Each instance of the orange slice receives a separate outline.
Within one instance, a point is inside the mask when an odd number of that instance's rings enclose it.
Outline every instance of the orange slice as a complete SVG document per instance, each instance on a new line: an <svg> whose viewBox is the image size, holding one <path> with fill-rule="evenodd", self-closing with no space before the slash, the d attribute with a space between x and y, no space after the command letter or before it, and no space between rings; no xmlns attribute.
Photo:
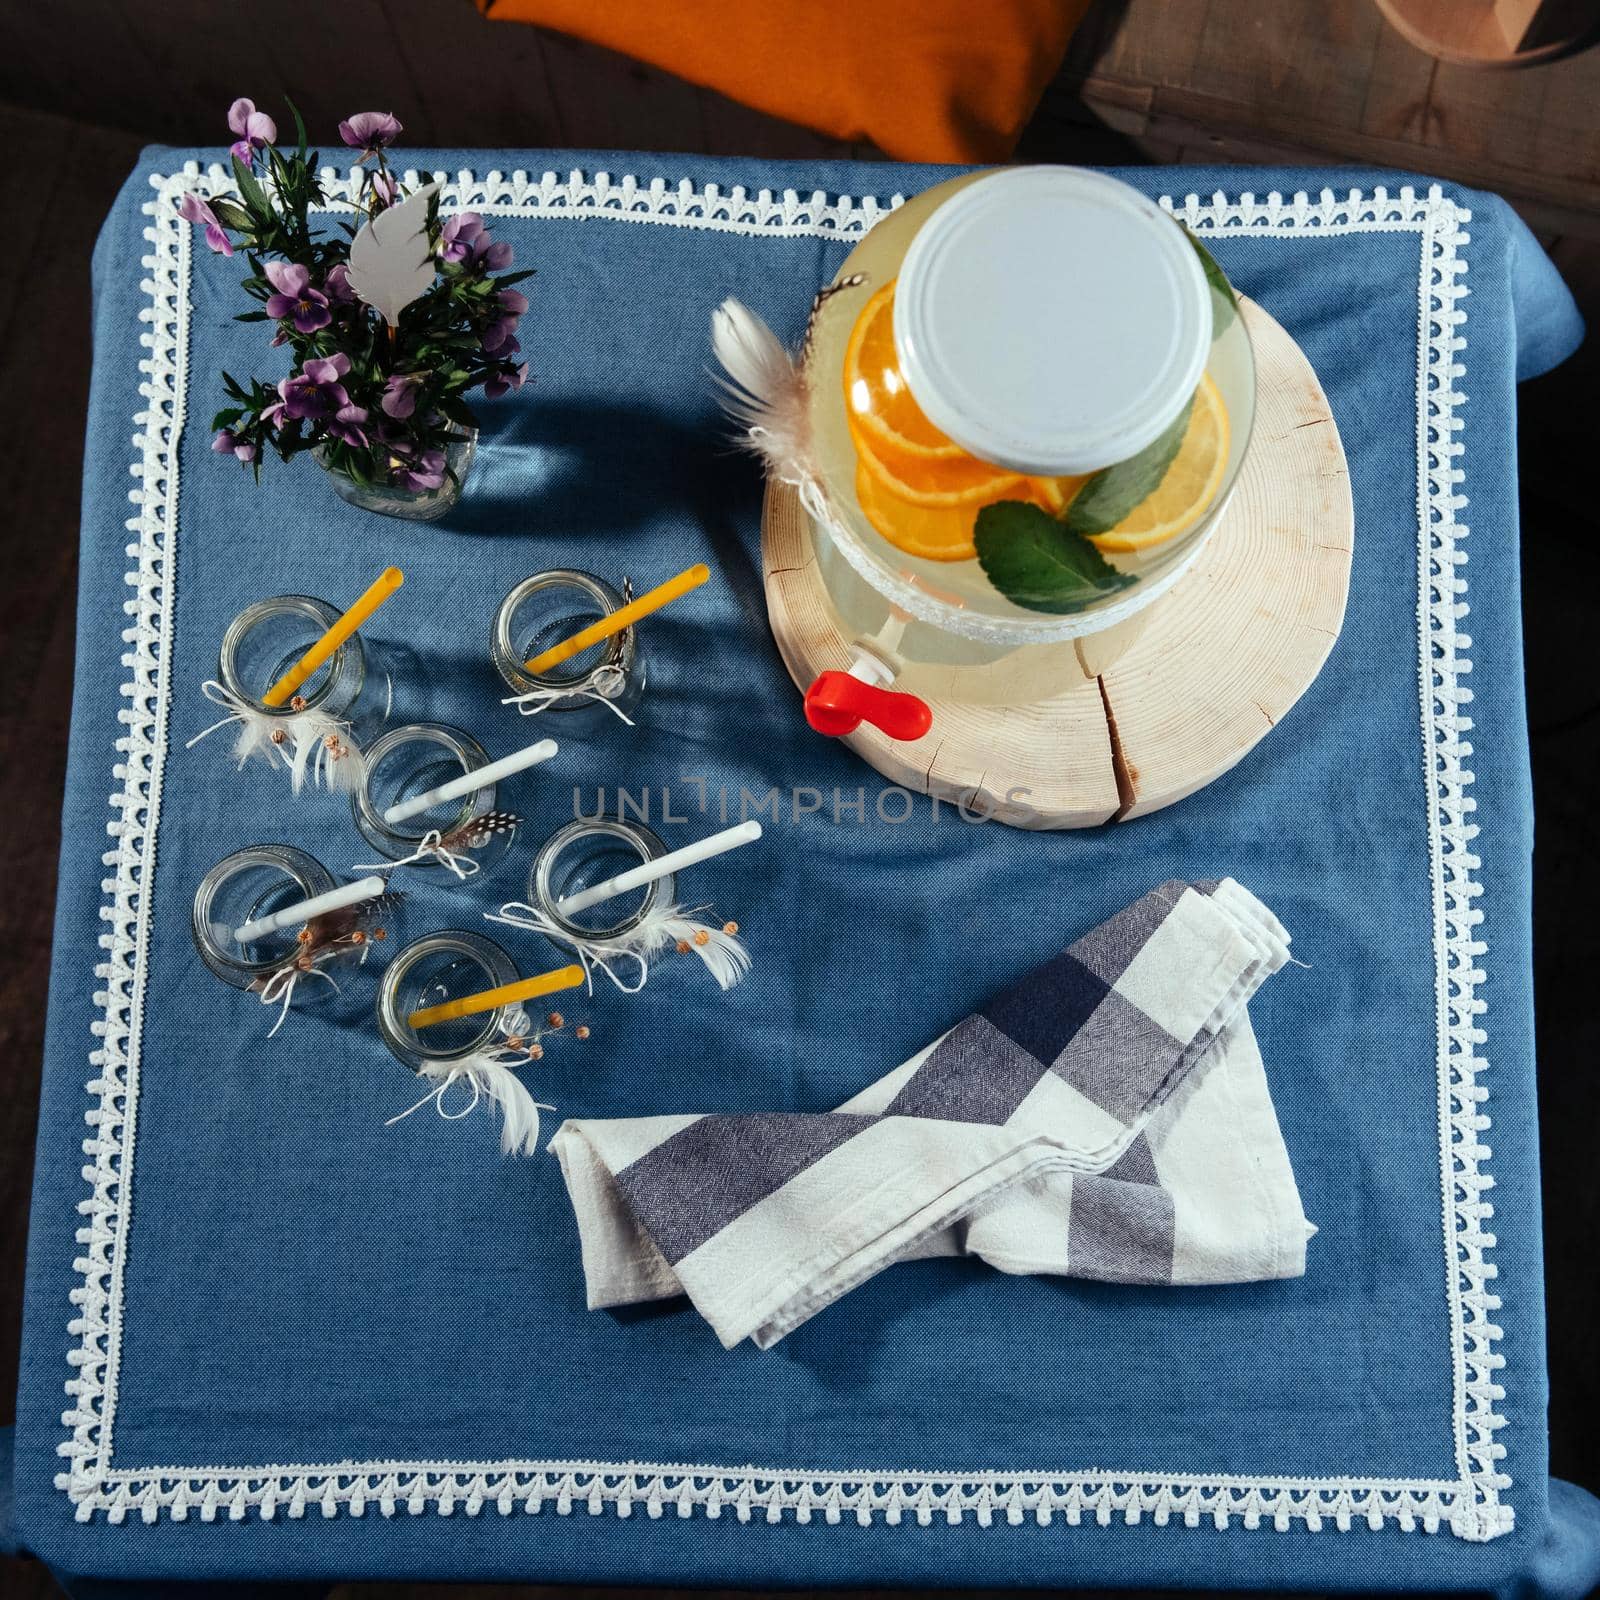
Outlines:
<svg viewBox="0 0 1600 1600"><path fill-rule="evenodd" d="M907 554L945 563L976 558L975 530L978 513L983 506L1004 499L1026 500L1050 510L1039 484L1056 481L1018 478L1010 490L977 503L933 505L911 501L894 493L867 467L865 457L857 464L856 489L858 504L869 522L888 543Z"/></svg>
<svg viewBox="0 0 1600 1600"><path fill-rule="evenodd" d="M1029 499L1055 513L1062 512L1085 478L1032 478L982 462L935 427L922 412L901 375L892 335L892 311L895 286L892 282L873 295L860 314L849 338L844 365L844 387L848 422L853 442L888 495L932 508L968 505L1008 497Z"/></svg>
<svg viewBox="0 0 1600 1600"><path fill-rule="evenodd" d="M1076 494L1088 480L1088 475L1058 477L1033 477L1026 480L1031 492L1028 497L1033 499L1045 509L1058 516L1064 511Z"/></svg>
<svg viewBox="0 0 1600 1600"><path fill-rule="evenodd" d="M934 507L976 505L1005 495L1023 482L1023 475L986 464L965 453L951 459L886 459L870 438L852 424L851 431L861 465L890 493L909 502Z"/></svg>
<svg viewBox="0 0 1600 1600"><path fill-rule="evenodd" d="M974 534L978 506L929 507L912 504L894 495L868 470L864 457L857 465L856 484L857 500L866 518L885 540L904 553L937 561L952 562L976 557Z"/></svg>
<svg viewBox="0 0 1600 1600"><path fill-rule="evenodd" d="M1198 388L1190 420L1177 454L1158 487L1116 526L1090 539L1101 551L1132 552L1150 548L1192 528L1208 511L1220 488L1229 455L1230 425L1225 405L1213 380L1206 375Z"/></svg>
<svg viewBox="0 0 1600 1600"><path fill-rule="evenodd" d="M927 419L904 381L893 340L892 309L895 286L892 281L874 294L858 316L846 348L843 376L847 412L873 439L885 456L935 460L959 458L966 453Z"/></svg>

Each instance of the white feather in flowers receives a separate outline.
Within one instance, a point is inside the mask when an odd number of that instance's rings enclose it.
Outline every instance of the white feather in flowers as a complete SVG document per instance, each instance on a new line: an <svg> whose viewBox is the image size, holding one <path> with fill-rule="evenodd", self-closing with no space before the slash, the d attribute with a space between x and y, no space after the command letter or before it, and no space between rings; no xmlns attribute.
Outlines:
<svg viewBox="0 0 1600 1600"><path fill-rule="evenodd" d="M348 283L361 300L381 313L389 325L396 326L401 312L429 289L435 280L436 270L426 226L430 202L440 187L437 181L369 219L352 238L348 255Z"/></svg>
<svg viewBox="0 0 1600 1600"><path fill-rule="evenodd" d="M365 775L365 760L352 735L349 723L313 707L270 713L239 697L212 679L201 685L204 696L228 713L185 743L188 749L222 727L237 726L233 755L240 769L255 756L289 771L293 793L299 794L308 778L316 785L347 794L360 788Z"/></svg>

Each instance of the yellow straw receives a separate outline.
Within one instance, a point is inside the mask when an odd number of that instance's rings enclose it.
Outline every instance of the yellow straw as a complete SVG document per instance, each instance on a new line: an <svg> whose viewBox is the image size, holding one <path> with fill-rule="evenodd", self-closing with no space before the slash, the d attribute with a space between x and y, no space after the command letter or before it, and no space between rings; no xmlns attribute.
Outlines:
<svg viewBox="0 0 1600 1600"><path fill-rule="evenodd" d="M310 647L297 664L273 685L263 697L263 704L272 707L282 706L404 582L404 575L398 568L389 567L345 613Z"/></svg>
<svg viewBox="0 0 1600 1600"><path fill-rule="evenodd" d="M599 621L524 663L525 670L531 675L538 676L598 643L612 636L706 582L710 575L707 565L697 564L614 611Z"/></svg>
<svg viewBox="0 0 1600 1600"><path fill-rule="evenodd" d="M529 979L521 980L486 991L412 1012L405 1018L409 1027L419 1029L538 997L545 994L578 986L584 982L583 968L573 964Z"/></svg>

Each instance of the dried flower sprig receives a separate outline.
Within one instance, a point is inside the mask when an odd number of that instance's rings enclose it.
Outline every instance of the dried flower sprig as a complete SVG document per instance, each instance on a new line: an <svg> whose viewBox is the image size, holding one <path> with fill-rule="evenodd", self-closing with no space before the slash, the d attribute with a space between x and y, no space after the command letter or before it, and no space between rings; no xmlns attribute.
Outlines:
<svg viewBox="0 0 1600 1600"><path fill-rule="evenodd" d="M291 103L297 147L284 151L273 119L242 97L228 111L235 194L207 199L188 193L178 201L179 214L202 229L209 248L228 257L241 250L251 269L241 286L259 304L236 319L273 325L272 347L288 347L293 365L281 380L222 376L229 403L213 417L213 450L232 455L258 475L269 448L285 460L313 448L327 466L364 487L389 486L413 492L437 491L451 476L447 449L478 425L465 395L479 387L490 400L522 387L529 373L515 333L529 302L514 286L532 272L509 272L511 246L491 238L482 217L470 211L441 218L435 201L428 203L427 233L435 267L434 281L390 325L357 297L349 281L348 254L358 227L340 223L340 235L325 235L310 222L324 198L302 119ZM408 197L385 154L403 129L393 114L363 111L338 124L341 140L360 155L359 210L367 221Z"/></svg>

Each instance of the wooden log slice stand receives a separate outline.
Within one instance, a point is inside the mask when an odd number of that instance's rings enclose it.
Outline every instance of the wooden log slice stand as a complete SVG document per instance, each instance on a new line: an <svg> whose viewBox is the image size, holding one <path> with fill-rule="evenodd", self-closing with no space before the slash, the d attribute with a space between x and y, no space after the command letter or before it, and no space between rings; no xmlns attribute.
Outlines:
<svg viewBox="0 0 1600 1600"><path fill-rule="evenodd" d="M1148 619L1127 649L1095 676L1052 698L1009 707L932 699L933 730L917 742L895 742L865 723L844 741L889 781L1031 829L1083 827L1145 815L1189 795L1233 766L1287 713L1315 678L1339 633L1345 609L1353 541L1353 505L1342 445L1322 388L1300 348L1275 320L1247 299L1241 305L1258 363L1258 395L1253 437L1229 507L1189 572L1144 614ZM802 689L822 670L848 668L851 650L819 579L808 521L792 488L776 483L768 487L762 527L763 570L770 624L789 672Z"/></svg>

